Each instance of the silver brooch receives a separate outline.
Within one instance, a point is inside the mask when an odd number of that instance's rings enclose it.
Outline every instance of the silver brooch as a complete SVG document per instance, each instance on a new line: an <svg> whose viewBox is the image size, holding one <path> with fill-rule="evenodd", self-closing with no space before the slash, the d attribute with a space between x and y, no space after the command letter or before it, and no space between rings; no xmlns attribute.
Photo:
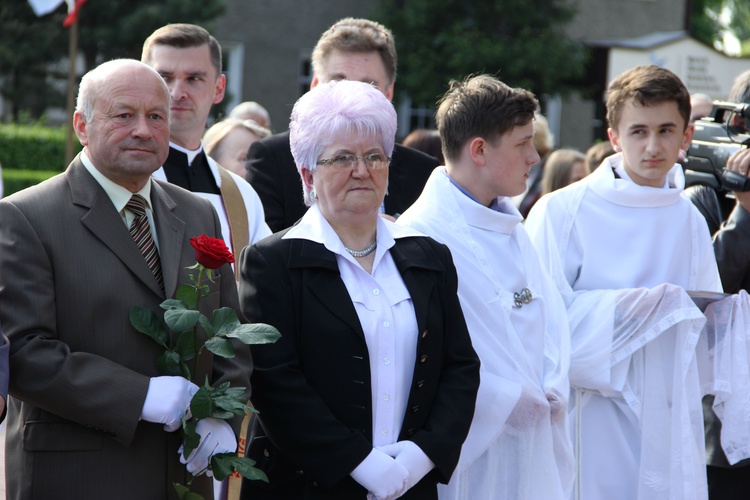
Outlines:
<svg viewBox="0 0 750 500"><path fill-rule="evenodd" d="M528 288L524 288L519 292L514 293L514 303L515 303L514 307L521 308L525 304L529 304L533 298L531 292Z"/></svg>

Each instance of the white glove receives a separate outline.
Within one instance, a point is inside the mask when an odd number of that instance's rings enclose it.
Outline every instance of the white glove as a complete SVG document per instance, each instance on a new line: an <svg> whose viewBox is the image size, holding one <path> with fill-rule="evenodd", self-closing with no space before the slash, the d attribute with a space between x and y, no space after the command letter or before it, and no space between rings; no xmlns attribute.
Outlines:
<svg viewBox="0 0 750 500"><path fill-rule="evenodd" d="M352 478L369 492L368 499L391 500L400 497L406 490L406 482L408 478L408 471L391 457L377 449L373 449L370 453L350 474Z"/></svg>
<svg viewBox="0 0 750 500"><path fill-rule="evenodd" d="M404 467L408 473L408 477L404 493L424 478L435 466L419 446L412 441L406 440L389 445L381 446L376 448L394 458L396 462Z"/></svg>
<svg viewBox="0 0 750 500"><path fill-rule="evenodd" d="M193 396L199 389L197 385L180 376L161 376L151 378L141 415L141 419L153 423L163 423L165 431L172 432L181 427L183 415L189 410L190 402Z"/></svg>
<svg viewBox="0 0 750 500"><path fill-rule="evenodd" d="M201 437L200 443L186 459L183 455L183 447L181 446L179 450L181 463L186 464L186 469L195 476L208 467L211 457L216 454L223 453L231 453L236 451L237 447L237 441L233 430L229 424L224 420L212 418L206 418L198 421L196 425L196 431ZM214 476L210 470L206 473L210 477Z"/></svg>

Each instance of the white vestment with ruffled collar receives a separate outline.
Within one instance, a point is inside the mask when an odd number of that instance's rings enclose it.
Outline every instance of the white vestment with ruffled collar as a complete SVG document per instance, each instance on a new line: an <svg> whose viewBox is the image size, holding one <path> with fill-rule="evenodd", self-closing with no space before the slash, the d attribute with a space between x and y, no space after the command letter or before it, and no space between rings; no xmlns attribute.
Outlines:
<svg viewBox="0 0 750 500"><path fill-rule="evenodd" d="M474 347L482 361L481 380L474 418L457 467L449 484L438 486L441 500L508 498L530 500L567 500L572 487L574 459L566 421L568 386L569 338L565 306L555 285L544 269L521 223L522 217L508 198L498 198L491 209L480 204L454 185L442 166L431 175L419 199L397 220L398 224L410 226L445 244L450 248L459 277L458 294ZM530 293L530 300L516 304L515 296L525 289Z"/></svg>
<svg viewBox="0 0 750 500"><path fill-rule="evenodd" d="M671 168L664 188L640 186L628 179L619 153L606 159L596 171L582 181L543 197L531 211L525 225L566 302L571 325L571 412L577 459L576 498L617 500L706 499L704 448L700 399L706 388L701 386L699 363L706 361L700 342L705 319L684 290L722 291L706 222L682 192L684 179L680 165Z"/></svg>

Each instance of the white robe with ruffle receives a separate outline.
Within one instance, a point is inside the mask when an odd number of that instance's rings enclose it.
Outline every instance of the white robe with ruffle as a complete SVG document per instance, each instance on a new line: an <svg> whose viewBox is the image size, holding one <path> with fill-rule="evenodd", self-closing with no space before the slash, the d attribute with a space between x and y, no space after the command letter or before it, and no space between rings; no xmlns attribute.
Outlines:
<svg viewBox="0 0 750 500"><path fill-rule="evenodd" d="M577 458L576 498L591 500L699 500L707 498L701 398L713 381L701 378L708 361L705 335L701 336L706 319L684 290L721 291L720 281L705 220L682 193L684 182L679 164L669 172L669 187L659 188L640 186L625 178L616 178L612 169L622 164L620 154L607 158L597 170L583 180L540 199L524 224L566 302L571 328L571 385L575 387L571 409Z"/></svg>
<svg viewBox="0 0 750 500"><path fill-rule="evenodd" d="M420 197L396 222L426 233L450 248L459 277L458 294L474 347L481 360L481 380L474 418L457 467L449 484L439 486L440 500L479 499L567 500L571 491L574 469L571 443L567 428L566 411L568 391L569 336L565 307L560 295L536 254L521 223L522 218L508 198L499 198L500 212L483 206L459 191L441 167L433 172ZM514 295L526 288L531 292L532 301L515 308Z"/></svg>

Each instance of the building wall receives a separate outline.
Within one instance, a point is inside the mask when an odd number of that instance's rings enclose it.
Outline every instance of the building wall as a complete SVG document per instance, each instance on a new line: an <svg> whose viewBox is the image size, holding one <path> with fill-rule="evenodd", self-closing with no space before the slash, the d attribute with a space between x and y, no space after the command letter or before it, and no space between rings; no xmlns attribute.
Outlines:
<svg viewBox="0 0 750 500"><path fill-rule="evenodd" d="M321 0L279 0L272 2L249 2L245 0L226 0L228 10L219 21L215 34L225 48L242 51L242 85L232 104L245 100L255 100L265 106L271 115L274 131L286 130L292 105L304 91L304 83L299 80L302 73L301 62L307 58L319 36L338 19L345 17L368 17L368 12L380 0L350 0L346 3ZM571 37L583 40L638 37L655 32L684 30L688 0L577 0L578 14L567 30ZM573 147L584 150L595 140L594 131L597 124L596 103L574 95L562 100L559 122L554 125L557 146ZM232 73L228 86L232 87Z"/></svg>
<svg viewBox="0 0 750 500"><path fill-rule="evenodd" d="M278 0L266 2L250 2L246 0L226 0L227 11L219 20L214 34L225 49L236 50L240 47L243 53L241 95L233 97L232 104L247 100L254 100L263 105L270 113L274 131L282 131L287 129L292 106L303 93L305 82L300 82L302 61L307 60L321 34L338 20L345 17L367 17L369 7L374 4L374 0L349 0L345 2L333 2L322 0ZM228 74L228 86L231 87L232 83Z"/></svg>

